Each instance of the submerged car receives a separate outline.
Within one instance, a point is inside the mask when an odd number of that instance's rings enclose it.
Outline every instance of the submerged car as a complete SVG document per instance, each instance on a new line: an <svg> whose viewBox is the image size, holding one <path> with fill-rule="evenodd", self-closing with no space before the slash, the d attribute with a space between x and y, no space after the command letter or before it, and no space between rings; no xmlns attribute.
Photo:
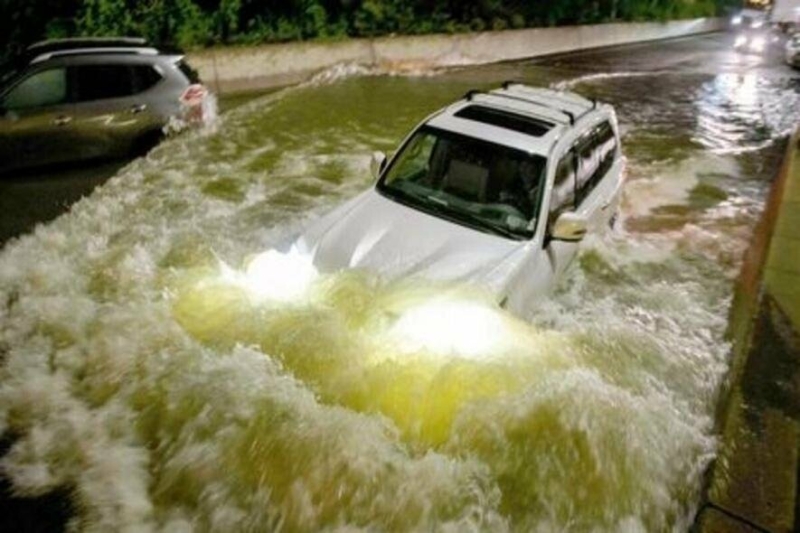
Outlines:
<svg viewBox="0 0 800 533"><path fill-rule="evenodd" d="M133 38L109 39L67 39L47 41L31 46L5 70L0 88L0 172L28 167L91 159L123 156L150 147L160 138L165 127L173 118L197 120L207 93L196 73L186 63L180 53L161 50L148 45L145 40Z"/></svg>
<svg viewBox="0 0 800 533"><path fill-rule="evenodd" d="M373 154L374 186L311 225L294 244L299 252L310 254L317 270L328 272L351 268L372 270L388 278L419 276L431 279L472 283L488 289L499 304L520 313L531 300L547 293L575 256L579 243L588 232L599 232L614 223L621 196L623 167L616 116L613 108L574 94L507 82L499 89L488 92L471 91L465 98L431 115L411 132L389 164L382 153Z"/></svg>

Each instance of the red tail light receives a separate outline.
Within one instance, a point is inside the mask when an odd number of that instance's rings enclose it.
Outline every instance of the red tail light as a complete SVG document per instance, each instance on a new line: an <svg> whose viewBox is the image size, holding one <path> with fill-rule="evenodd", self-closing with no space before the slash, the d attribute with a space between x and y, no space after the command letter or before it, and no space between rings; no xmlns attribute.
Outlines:
<svg viewBox="0 0 800 533"><path fill-rule="evenodd" d="M183 110L183 118L189 123L198 123L202 124L204 120L203 105L203 100L207 97L208 93L207 89L201 84L192 84L183 92L179 99Z"/></svg>
<svg viewBox="0 0 800 533"><path fill-rule="evenodd" d="M192 84L186 88L180 97L181 104L190 107L201 106L205 97L207 96L208 92L204 86L200 84Z"/></svg>

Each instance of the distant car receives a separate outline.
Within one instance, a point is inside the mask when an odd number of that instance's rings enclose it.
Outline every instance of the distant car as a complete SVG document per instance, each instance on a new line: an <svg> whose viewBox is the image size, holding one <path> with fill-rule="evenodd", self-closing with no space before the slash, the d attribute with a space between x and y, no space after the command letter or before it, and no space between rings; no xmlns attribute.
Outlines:
<svg viewBox="0 0 800 533"><path fill-rule="evenodd" d="M197 120L202 117L201 108L207 93L196 73L184 62L182 54L163 51L148 45L143 39L117 38L113 39L67 39L43 42L32 46L4 73L0 90L0 172L36 166L99 158L123 156L156 144L164 128L174 117Z"/></svg>
<svg viewBox="0 0 800 533"><path fill-rule="evenodd" d="M420 276L431 279L461 281L486 287L499 303L518 313L529 301L548 292L576 254L578 244L589 231L601 231L614 222L621 196L623 161L614 109L571 93L507 83L502 88L488 92L471 91L465 98L435 113L416 127L387 166L384 154L374 153L372 165L377 184L310 226L293 245L298 252L310 254L317 270L328 272L351 268L368 269L390 278Z"/></svg>
<svg viewBox="0 0 800 533"><path fill-rule="evenodd" d="M785 46L785 60L788 65L795 67L800 67L800 33L796 33L787 39Z"/></svg>
<svg viewBox="0 0 800 533"><path fill-rule="evenodd" d="M768 25L768 12L754 9L742 9L731 18L731 25L737 29L759 29Z"/></svg>
<svg viewBox="0 0 800 533"><path fill-rule="evenodd" d="M748 28L744 29L737 34L734 41L734 49L740 53L761 54L765 52L770 44L773 40L773 36L769 29L765 27L760 27L756 28Z"/></svg>

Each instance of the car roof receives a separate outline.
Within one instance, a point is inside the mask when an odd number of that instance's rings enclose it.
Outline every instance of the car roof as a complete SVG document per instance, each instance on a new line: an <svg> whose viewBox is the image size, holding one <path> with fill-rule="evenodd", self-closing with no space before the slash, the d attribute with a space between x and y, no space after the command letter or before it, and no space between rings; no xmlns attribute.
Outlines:
<svg viewBox="0 0 800 533"><path fill-rule="evenodd" d="M426 122L431 126L477 138L484 139L530 153L547 156L552 148L565 133L574 128L581 128L583 121L589 119L593 112L603 108L598 103L571 92L534 87L514 82L505 82L501 88L486 92L480 91L471 91L461 100L444 109ZM474 107L484 108L534 122L542 127L538 129L534 128L507 126L498 121L469 118L465 118L465 109Z"/></svg>

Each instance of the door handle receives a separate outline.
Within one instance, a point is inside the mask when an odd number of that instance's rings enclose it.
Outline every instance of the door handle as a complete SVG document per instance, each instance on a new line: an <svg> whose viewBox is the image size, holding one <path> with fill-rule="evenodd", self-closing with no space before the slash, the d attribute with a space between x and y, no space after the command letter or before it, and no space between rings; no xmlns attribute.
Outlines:
<svg viewBox="0 0 800 533"><path fill-rule="evenodd" d="M59 115L61 116L57 116L53 121L54 126L64 126L68 124L72 121L72 117L71 116L63 115Z"/></svg>
<svg viewBox="0 0 800 533"><path fill-rule="evenodd" d="M130 110L131 114L138 114L143 112L147 109L147 105L145 104L139 104L131 106Z"/></svg>

